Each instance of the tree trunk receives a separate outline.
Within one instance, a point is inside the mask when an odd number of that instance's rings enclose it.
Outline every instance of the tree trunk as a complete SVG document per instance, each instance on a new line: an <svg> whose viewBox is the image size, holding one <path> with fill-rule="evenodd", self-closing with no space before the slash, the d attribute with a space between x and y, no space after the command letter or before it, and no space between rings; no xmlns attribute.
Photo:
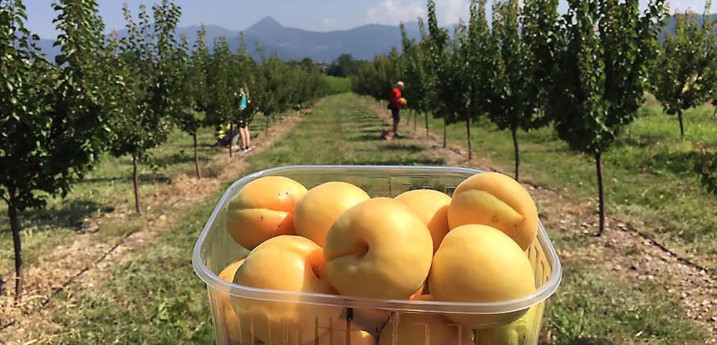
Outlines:
<svg viewBox="0 0 717 345"><path fill-rule="evenodd" d="M232 143L234 135L233 132L233 122L230 122L229 139L228 150L229 148L229 156L231 159L232 155Z"/></svg>
<svg viewBox="0 0 717 345"><path fill-rule="evenodd" d="M427 140L429 137L429 127L428 112L425 112L424 114L425 118L425 122L426 136Z"/></svg>
<svg viewBox="0 0 717 345"><path fill-rule="evenodd" d="M515 129L511 129L511 131L513 142L514 147L515 169L515 180L519 182L519 175L520 157L519 146L517 136L517 129L513 128Z"/></svg>
<svg viewBox="0 0 717 345"><path fill-rule="evenodd" d="M417 132L417 124L419 116L419 112L417 111L415 111L413 112L414 116L414 133Z"/></svg>
<svg viewBox="0 0 717 345"><path fill-rule="evenodd" d="M445 115L443 118L443 148L446 148L447 146L447 118Z"/></svg>
<svg viewBox="0 0 717 345"><path fill-rule="evenodd" d="M471 123L470 119L470 115L466 112L466 117L465 119L467 135L468 153L468 160L471 161L472 159L472 145L471 138L470 123Z"/></svg>
<svg viewBox="0 0 717 345"><path fill-rule="evenodd" d="M604 232L605 226L605 200L603 180L603 171L602 167L601 154L597 153L595 156L596 167L597 173L598 183L599 205L599 228L597 236L601 236Z"/></svg>
<svg viewBox="0 0 717 345"><path fill-rule="evenodd" d="M411 114L411 110L407 110L406 123L407 126L410 126Z"/></svg>
<svg viewBox="0 0 717 345"><path fill-rule="evenodd" d="M678 117L680 129L681 136L681 140L684 140L685 137L684 132L684 128L683 121L682 110L678 111Z"/></svg>
<svg viewBox="0 0 717 345"><path fill-rule="evenodd" d="M15 274L15 298L14 302L16 305L21 301L23 288L22 252L20 229L20 224L18 218L16 205L14 203L14 199L11 192L8 204L8 215L10 223L14 246Z"/></svg>
<svg viewBox="0 0 717 345"><path fill-rule="evenodd" d="M197 135L195 131L192 135L193 139L194 158L195 166L195 170L197 179L201 179L201 175L199 165L198 148L197 139Z"/></svg>
<svg viewBox="0 0 717 345"><path fill-rule="evenodd" d="M712 117L716 117L717 115L717 104L716 106L715 104L713 113Z"/></svg>
<svg viewBox="0 0 717 345"><path fill-rule="evenodd" d="M138 168L137 159L136 155L132 154L133 172L133 184L135 204L135 209L137 214L141 214L140 200L138 188L139 187L138 174Z"/></svg>
<svg viewBox="0 0 717 345"><path fill-rule="evenodd" d="M267 115L265 115L265 135L268 135L269 129L269 116Z"/></svg>

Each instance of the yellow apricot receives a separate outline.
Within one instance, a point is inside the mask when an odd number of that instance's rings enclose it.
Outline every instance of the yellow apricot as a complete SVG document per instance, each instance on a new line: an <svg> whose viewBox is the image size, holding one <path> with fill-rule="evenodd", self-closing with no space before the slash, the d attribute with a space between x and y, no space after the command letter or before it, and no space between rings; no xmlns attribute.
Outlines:
<svg viewBox="0 0 717 345"><path fill-rule="evenodd" d="M431 233L434 253L438 248L443 238L449 232L447 213L448 207L451 202L451 197L436 190L424 189L405 192L397 196L395 199L401 202L413 210L418 217L424 222Z"/></svg>
<svg viewBox="0 0 717 345"><path fill-rule="evenodd" d="M236 196L229 204L226 218L227 230L233 239L240 245L251 250L266 240L275 236L295 234L293 223L293 217L295 206L298 200L306 194L307 190L303 185L289 178L277 176L268 176L254 180L243 186Z"/></svg>
<svg viewBox="0 0 717 345"><path fill-rule="evenodd" d="M242 324L233 309L231 305L230 295L223 292L216 292L216 298L220 317L227 333L228 338L231 342L242 343L250 342L252 338L248 325ZM220 278L228 282L233 282L235 274L238 269L243 263L245 259L241 259L233 262L223 269L219 274Z"/></svg>
<svg viewBox="0 0 717 345"><path fill-rule="evenodd" d="M323 247L327 233L335 220L345 211L355 205L370 199L369 195L362 189L352 184L344 182L327 182L310 189L298 202L295 209L294 218L294 227L297 234L310 239L319 245Z"/></svg>
<svg viewBox="0 0 717 345"><path fill-rule="evenodd" d="M455 190L448 211L448 218L449 228L453 229L459 226L469 224L478 224L487 225L499 229L512 238L525 251L535 239L538 231L538 215L536 206L532 198L525 188L513 179L505 175L491 172L487 172L474 175L463 181Z"/></svg>
<svg viewBox="0 0 717 345"><path fill-rule="evenodd" d="M433 245L430 232L420 219L406 206L391 198L374 198L354 206L342 214L334 223L327 235L324 250L328 277L332 285L340 293L345 295L380 298L406 299L415 292L424 283L430 269Z"/></svg>
<svg viewBox="0 0 717 345"><path fill-rule="evenodd" d="M483 225L470 224L458 227L450 231L435 254L429 277L430 294L438 301L471 302L500 302L525 297L535 291L534 273L530 262L524 251L509 237L497 229ZM491 321L520 317L526 311L520 311L514 315L490 315L446 314L450 319L463 326L473 329L482 327Z"/></svg>
<svg viewBox="0 0 717 345"><path fill-rule="evenodd" d="M310 304L303 301L302 293L314 293L335 294L325 275L322 249L312 241L303 237L294 235L282 235L267 240L252 250L241 267L236 272L234 283L249 287L298 293L280 301L253 299L234 296L232 306L242 322L249 322L256 338L268 344L279 343L300 345L317 338L320 334L318 328L328 328L338 317L342 308Z"/></svg>

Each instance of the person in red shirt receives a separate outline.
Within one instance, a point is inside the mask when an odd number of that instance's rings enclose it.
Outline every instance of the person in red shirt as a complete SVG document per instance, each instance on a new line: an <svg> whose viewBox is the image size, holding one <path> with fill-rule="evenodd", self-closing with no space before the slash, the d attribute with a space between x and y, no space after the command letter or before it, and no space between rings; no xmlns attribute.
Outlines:
<svg viewBox="0 0 717 345"><path fill-rule="evenodd" d="M398 130L398 126L400 121L400 111L401 105L399 101L402 97L402 91L404 87L404 83L400 80L393 89L389 97L389 109L391 110L393 121L393 130L394 136L399 136Z"/></svg>

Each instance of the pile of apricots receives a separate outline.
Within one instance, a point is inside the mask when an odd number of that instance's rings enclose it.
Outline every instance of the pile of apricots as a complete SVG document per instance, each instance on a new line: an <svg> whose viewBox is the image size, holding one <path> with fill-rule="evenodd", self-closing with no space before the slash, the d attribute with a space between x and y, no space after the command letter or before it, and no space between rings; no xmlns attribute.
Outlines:
<svg viewBox="0 0 717 345"><path fill-rule="evenodd" d="M535 203L526 189L510 177L497 173L486 172L471 176L458 185L451 196L435 190L421 189L408 191L395 197L373 197L355 184L336 181L323 183L310 189L290 178L277 176L262 177L245 184L227 206L226 229L235 243L251 251L247 256L228 265L219 275L222 279L245 287L304 293L328 294L376 299L459 302L502 302L527 296L536 291L535 275L526 251L536 240L538 229L538 213ZM450 344L518 345L527 344L535 330L533 309L520 311L507 322L500 324L496 316L480 314L399 313L356 310L355 321L342 318L345 308L301 302L301 297L281 302L237 297L221 292L217 301L225 330L231 344L334 344L379 345ZM369 329L361 324L361 319L377 321L381 327Z"/></svg>

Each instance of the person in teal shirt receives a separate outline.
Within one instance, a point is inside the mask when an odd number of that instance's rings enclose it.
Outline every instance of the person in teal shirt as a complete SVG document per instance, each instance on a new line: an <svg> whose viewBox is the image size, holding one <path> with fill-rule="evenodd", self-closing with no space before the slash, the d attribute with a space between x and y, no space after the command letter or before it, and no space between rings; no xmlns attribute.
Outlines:
<svg viewBox="0 0 717 345"><path fill-rule="evenodd" d="M242 87L240 94L241 98L240 105L240 114L247 106L247 96Z"/></svg>
<svg viewBox="0 0 717 345"><path fill-rule="evenodd" d="M239 109L239 131L241 138L241 146L240 148L241 152L245 153L251 150L250 143L250 137L248 125L247 121L243 113L251 101L248 96L248 90L245 91L246 86L243 88L241 88L239 97L241 97Z"/></svg>

